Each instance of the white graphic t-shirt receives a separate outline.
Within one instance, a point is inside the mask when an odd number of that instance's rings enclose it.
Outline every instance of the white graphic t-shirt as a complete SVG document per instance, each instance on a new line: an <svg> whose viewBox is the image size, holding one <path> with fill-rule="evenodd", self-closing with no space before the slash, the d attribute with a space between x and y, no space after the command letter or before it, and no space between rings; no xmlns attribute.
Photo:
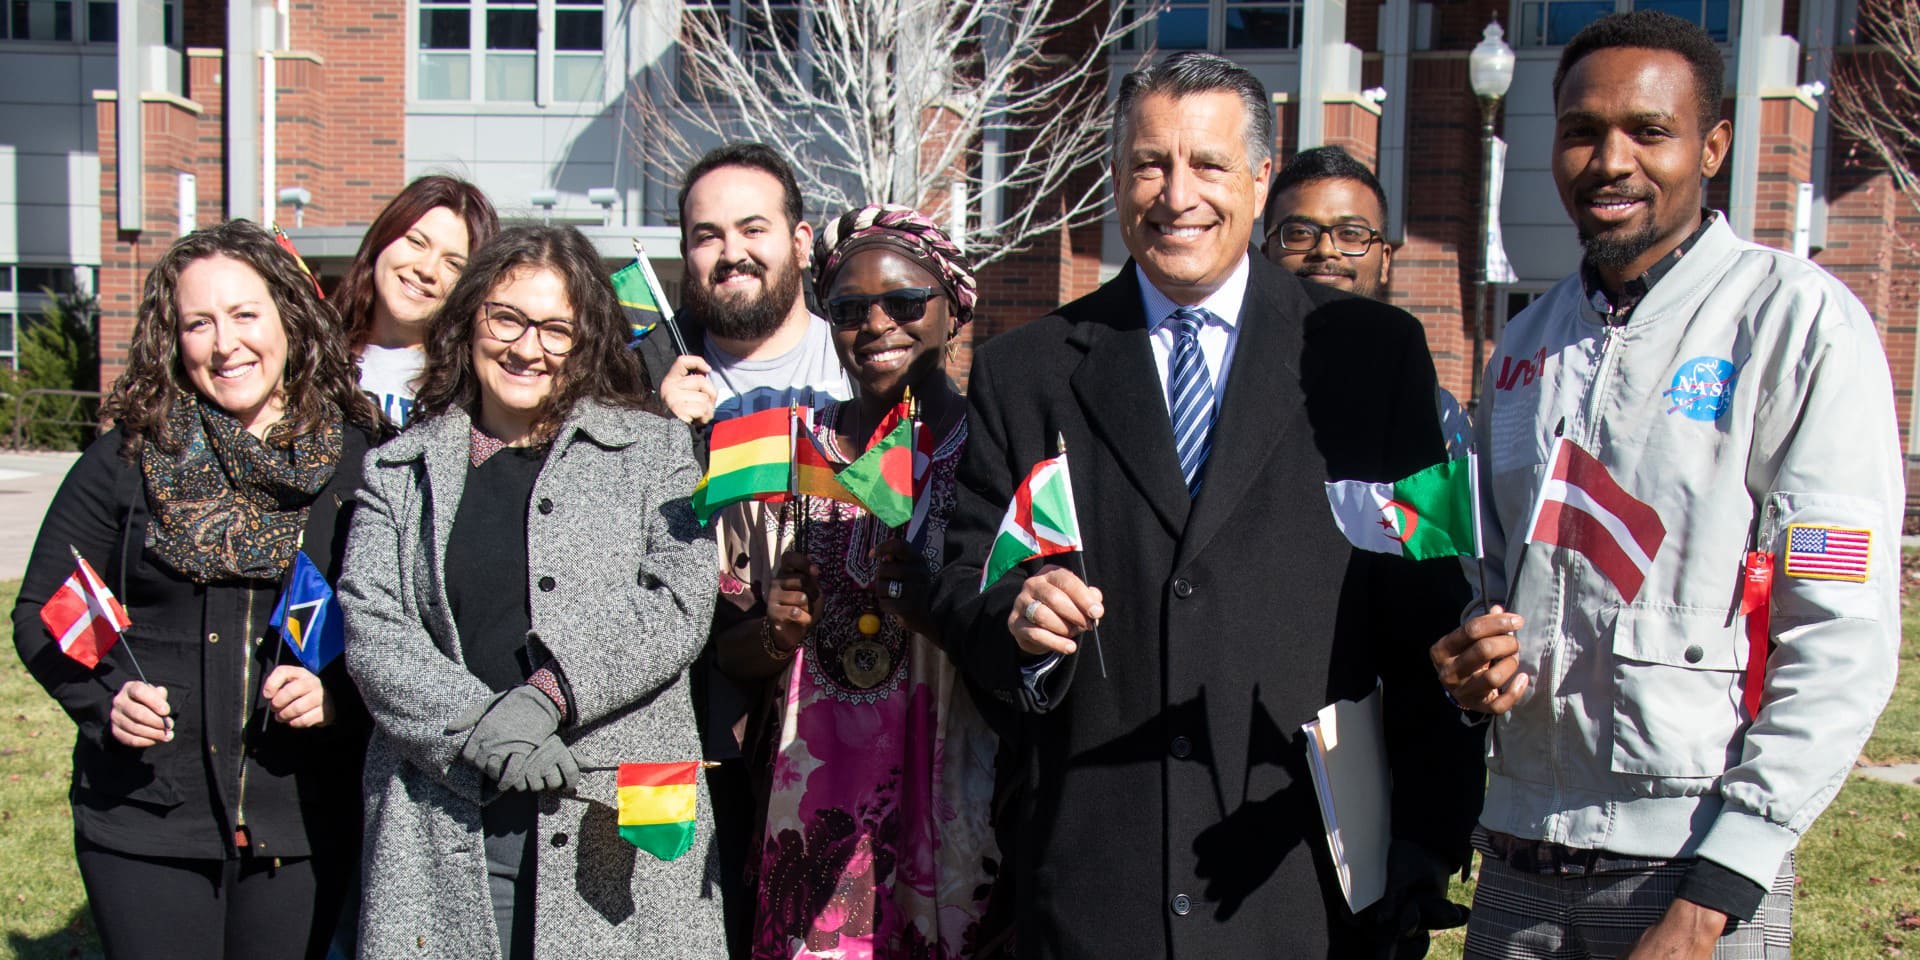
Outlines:
<svg viewBox="0 0 1920 960"><path fill-rule="evenodd" d="M425 364L425 350L415 348L390 348L368 344L361 353L360 386L396 428L403 428L408 424L413 406L415 393Z"/></svg>

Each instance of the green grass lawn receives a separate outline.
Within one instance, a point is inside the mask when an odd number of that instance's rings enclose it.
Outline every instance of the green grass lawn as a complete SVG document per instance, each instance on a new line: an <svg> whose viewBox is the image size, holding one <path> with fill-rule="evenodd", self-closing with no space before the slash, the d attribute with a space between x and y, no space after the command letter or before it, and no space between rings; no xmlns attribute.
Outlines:
<svg viewBox="0 0 1920 960"><path fill-rule="evenodd" d="M11 654L0 654L0 865L0 959L57 960L101 957L72 855L71 817L66 801L73 727ZM1799 846L1800 885L1795 910L1795 957L1801 960L1839 960L1920 954L1920 805L1920 788L1883 784L1855 776ZM1865 752L1869 762L1920 761L1920 604L1903 604L1905 638L1898 687ZM1458 958L1463 938L1456 931L1436 938L1431 958ZM0 611L11 611L18 582L0 582ZM1454 899L1470 902L1472 886L1456 884ZM10 620L0 623L0 633L11 636Z"/></svg>

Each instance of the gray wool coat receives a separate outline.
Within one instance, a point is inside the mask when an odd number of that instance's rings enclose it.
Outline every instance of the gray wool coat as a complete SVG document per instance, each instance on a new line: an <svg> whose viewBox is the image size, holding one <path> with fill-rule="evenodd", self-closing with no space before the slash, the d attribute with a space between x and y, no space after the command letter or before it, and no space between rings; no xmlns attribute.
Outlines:
<svg viewBox="0 0 1920 960"><path fill-rule="evenodd" d="M445 548L469 467L469 415L456 411L420 423L370 454L338 592L345 616L347 665L376 723L365 766L366 824L360 945L362 958L495 958L499 955L482 842L480 773L457 757L467 734L447 735L448 725L493 694L465 668L444 585ZM685 427L647 413L583 402L560 430L527 505L531 625L565 675L576 720L561 732L583 768L701 758L700 740L687 689L687 672L708 632L716 588L711 537L694 521L688 497L699 476ZM615 773L584 771L571 795L543 794L536 829L535 946L540 958L723 957L724 943L710 801L702 783L695 846L674 862L659 862L618 836Z"/></svg>

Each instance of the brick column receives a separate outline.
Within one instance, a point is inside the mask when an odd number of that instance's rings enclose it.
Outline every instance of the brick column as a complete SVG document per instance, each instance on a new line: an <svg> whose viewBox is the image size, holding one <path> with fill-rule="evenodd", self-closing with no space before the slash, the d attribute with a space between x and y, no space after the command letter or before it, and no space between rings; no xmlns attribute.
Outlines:
<svg viewBox="0 0 1920 960"><path fill-rule="evenodd" d="M1799 184L1810 181L1815 105L1810 99L1796 92L1762 95L1760 153L1756 191L1753 240L1779 249L1792 250Z"/></svg>
<svg viewBox="0 0 1920 960"><path fill-rule="evenodd" d="M1366 166L1377 171L1378 162L1381 109L1378 104L1355 95L1330 96L1324 106L1325 145L1339 147Z"/></svg>

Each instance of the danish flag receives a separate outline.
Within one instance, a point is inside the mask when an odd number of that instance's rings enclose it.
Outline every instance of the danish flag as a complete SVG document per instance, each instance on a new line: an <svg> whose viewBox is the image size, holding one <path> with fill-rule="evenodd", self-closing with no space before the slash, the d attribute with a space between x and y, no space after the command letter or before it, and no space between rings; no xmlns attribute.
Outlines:
<svg viewBox="0 0 1920 960"><path fill-rule="evenodd" d="M84 557L71 547L78 567L40 609L40 619L67 656L92 669L118 640L122 631L130 627L130 620L124 608Z"/></svg>
<svg viewBox="0 0 1920 960"><path fill-rule="evenodd" d="M1666 535L1664 526L1655 508L1625 492L1602 463L1567 437L1556 442L1526 541L1558 545L1584 555L1629 603L1634 600Z"/></svg>

